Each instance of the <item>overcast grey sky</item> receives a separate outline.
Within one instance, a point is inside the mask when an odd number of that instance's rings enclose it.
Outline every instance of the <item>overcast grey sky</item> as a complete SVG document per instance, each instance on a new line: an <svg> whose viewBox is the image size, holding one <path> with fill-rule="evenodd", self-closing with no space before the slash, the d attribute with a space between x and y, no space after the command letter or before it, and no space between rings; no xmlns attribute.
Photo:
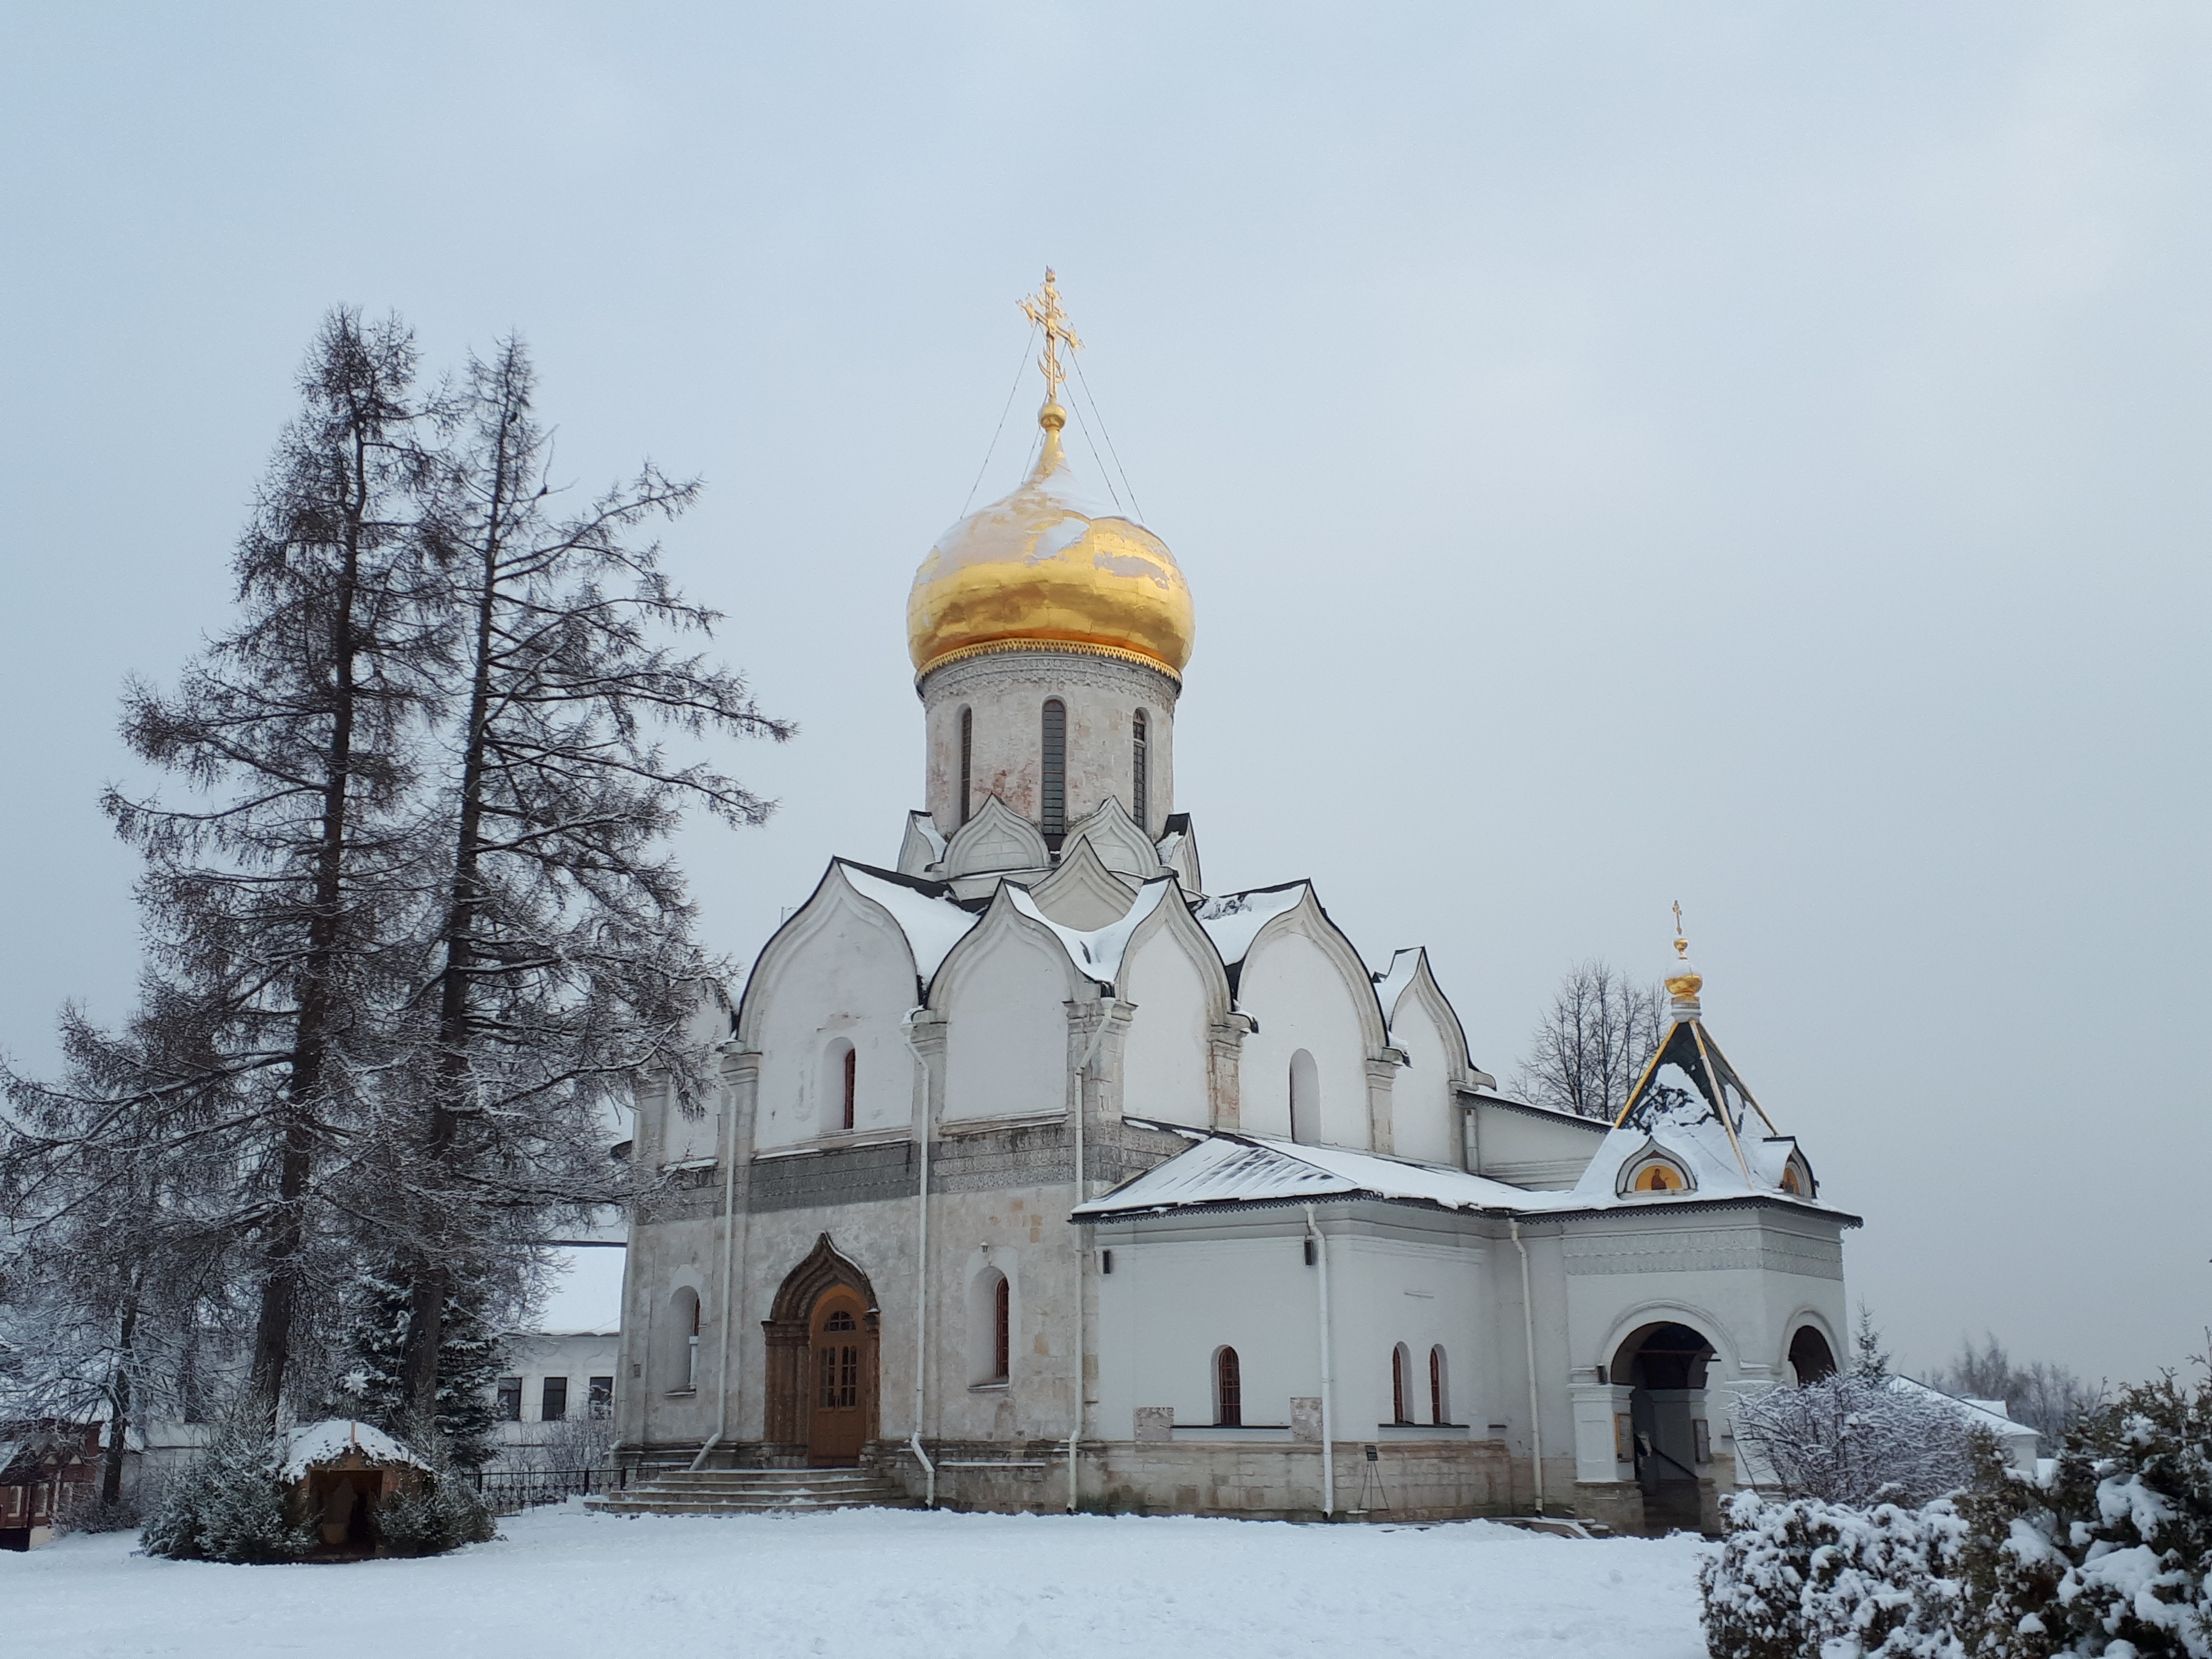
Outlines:
<svg viewBox="0 0 2212 1659"><path fill-rule="evenodd" d="M681 579L730 615L724 643L801 739L737 761L784 809L767 831L686 838L712 941L746 955L837 852L887 864L922 780L902 607L914 565L963 507L1024 346L1016 301L1055 264L1096 393L1148 517L1188 572L1200 629L1178 723L1178 784L1216 890L1309 875L1372 961L1425 942L1483 1065L1508 1074L1559 973L1588 955L1656 974L1682 900L1717 1035L1838 1202L1865 1215L1846 1265L1905 1363L1932 1366L1971 1328L2093 1373L2132 1377L2199 1351L2212 1310L2205 1045L2208 440L2212 441L2212 13L2197 5L1674 6L9 7L0 13L0 1047L43 1066L62 998L121 1016L135 969L132 864L96 815L125 673L167 678L226 611L228 554L319 313L337 301L404 313L438 365L516 327L533 343L568 472L596 485L645 456L709 480L705 505L668 538ZM1012 486L1018 446L1002 447L987 494Z"/></svg>

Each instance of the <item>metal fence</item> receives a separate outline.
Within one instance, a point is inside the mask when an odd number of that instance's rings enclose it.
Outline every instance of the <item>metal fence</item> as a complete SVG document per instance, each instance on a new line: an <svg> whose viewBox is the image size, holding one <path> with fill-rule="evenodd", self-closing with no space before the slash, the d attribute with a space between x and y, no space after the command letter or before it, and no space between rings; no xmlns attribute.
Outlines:
<svg viewBox="0 0 2212 1659"><path fill-rule="evenodd" d="M622 1490L629 1486L629 1468L604 1468L569 1469L492 1469L478 1471L474 1484L494 1515L513 1514L534 1506L561 1502L569 1497Z"/></svg>

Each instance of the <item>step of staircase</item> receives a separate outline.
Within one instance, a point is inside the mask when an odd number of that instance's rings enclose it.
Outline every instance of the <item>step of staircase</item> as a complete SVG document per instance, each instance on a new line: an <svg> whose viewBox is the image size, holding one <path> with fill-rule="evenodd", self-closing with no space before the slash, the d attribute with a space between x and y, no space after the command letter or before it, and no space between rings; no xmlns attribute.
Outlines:
<svg viewBox="0 0 2212 1659"><path fill-rule="evenodd" d="M903 1487L872 1469L762 1469L677 1471L656 1476L632 1487L586 1499L588 1507L605 1513L678 1515L793 1512L855 1507L911 1507L914 1502Z"/></svg>

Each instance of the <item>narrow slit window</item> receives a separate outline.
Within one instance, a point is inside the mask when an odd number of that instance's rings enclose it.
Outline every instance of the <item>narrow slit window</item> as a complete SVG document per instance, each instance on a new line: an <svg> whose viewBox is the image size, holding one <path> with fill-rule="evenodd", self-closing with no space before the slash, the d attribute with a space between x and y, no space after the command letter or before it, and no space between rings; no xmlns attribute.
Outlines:
<svg viewBox="0 0 2212 1659"><path fill-rule="evenodd" d="M1392 1355L1392 1384L1393 1424L1406 1425L1413 1421L1408 1408L1408 1352L1401 1343L1394 1348Z"/></svg>
<svg viewBox="0 0 2212 1659"><path fill-rule="evenodd" d="M973 741L973 712L971 708L963 708L959 718L959 749L957 822L963 826L969 821L971 814Z"/></svg>
<svg viewBox="0 0 2212 1659"><path fill-rule="evenodd" d="M1132 816L1139 829L1148 829L1148 793L1149 775L1148 748L1148 719L1144 710L1137 710L1133 718Z"/></svg>
<svg viewBox="0 0 2212 1659"><path fill-rule="evenodd" d="M1445 1352L1440 1345L1431 1348L1429 1358L1431 1424L1442 1425L1449 1423Z"/></svg>
<svg viewBox="0 0 2212 1659"><path fill-rule="evenodd" d="M1216 1357L1217 1426L1242 1427L1241 1365L1235 1348L1224 1346Z"/></svg>
<svg viewBox="0 0 2212 1659"><path fill-rule="evenodd" d="M848 1047L842 1057L842 1128L852 1131L856 1126L856 1107L857 1050Z"/></svg>
<svg viewBox="0 0 2212 1659"><path fill-rule="evenodd" d="M1041 829L1047 837L1060 837L1066 830L1066 711L1064 702L1056 698L1046 701L1042 711L1042 764L1040 805Z"/></svg>
<svg viewBox="0 0 2212 1659"><path fill-rule="evenodd" d="M1001 1276L994 1288L994 1377L998 1380L1006 1380L1010 1375L1011 1340L1010 1282Z"/></svg>

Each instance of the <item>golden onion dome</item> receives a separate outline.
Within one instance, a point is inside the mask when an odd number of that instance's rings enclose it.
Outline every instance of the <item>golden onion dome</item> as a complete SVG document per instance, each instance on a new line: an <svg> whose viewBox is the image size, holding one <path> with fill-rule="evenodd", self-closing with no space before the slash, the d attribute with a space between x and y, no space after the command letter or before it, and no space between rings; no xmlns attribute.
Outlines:
<svg viewBox="0 0 2212 1659"><path fill-rule="evenodd" d="M1038 461L1026 481L1013 493L961 520L940 538L921 564L910 592L908 617L910 653L918 675L958 658L995 651L1054 645L1141 660L1179 676L1190 654L1194 635L1193 605L1187 583L1167 545L1142 526L1084 501L1070 472L1060 436L1066 414L1054 400L1039 414L1045 437Z"/></svg>

